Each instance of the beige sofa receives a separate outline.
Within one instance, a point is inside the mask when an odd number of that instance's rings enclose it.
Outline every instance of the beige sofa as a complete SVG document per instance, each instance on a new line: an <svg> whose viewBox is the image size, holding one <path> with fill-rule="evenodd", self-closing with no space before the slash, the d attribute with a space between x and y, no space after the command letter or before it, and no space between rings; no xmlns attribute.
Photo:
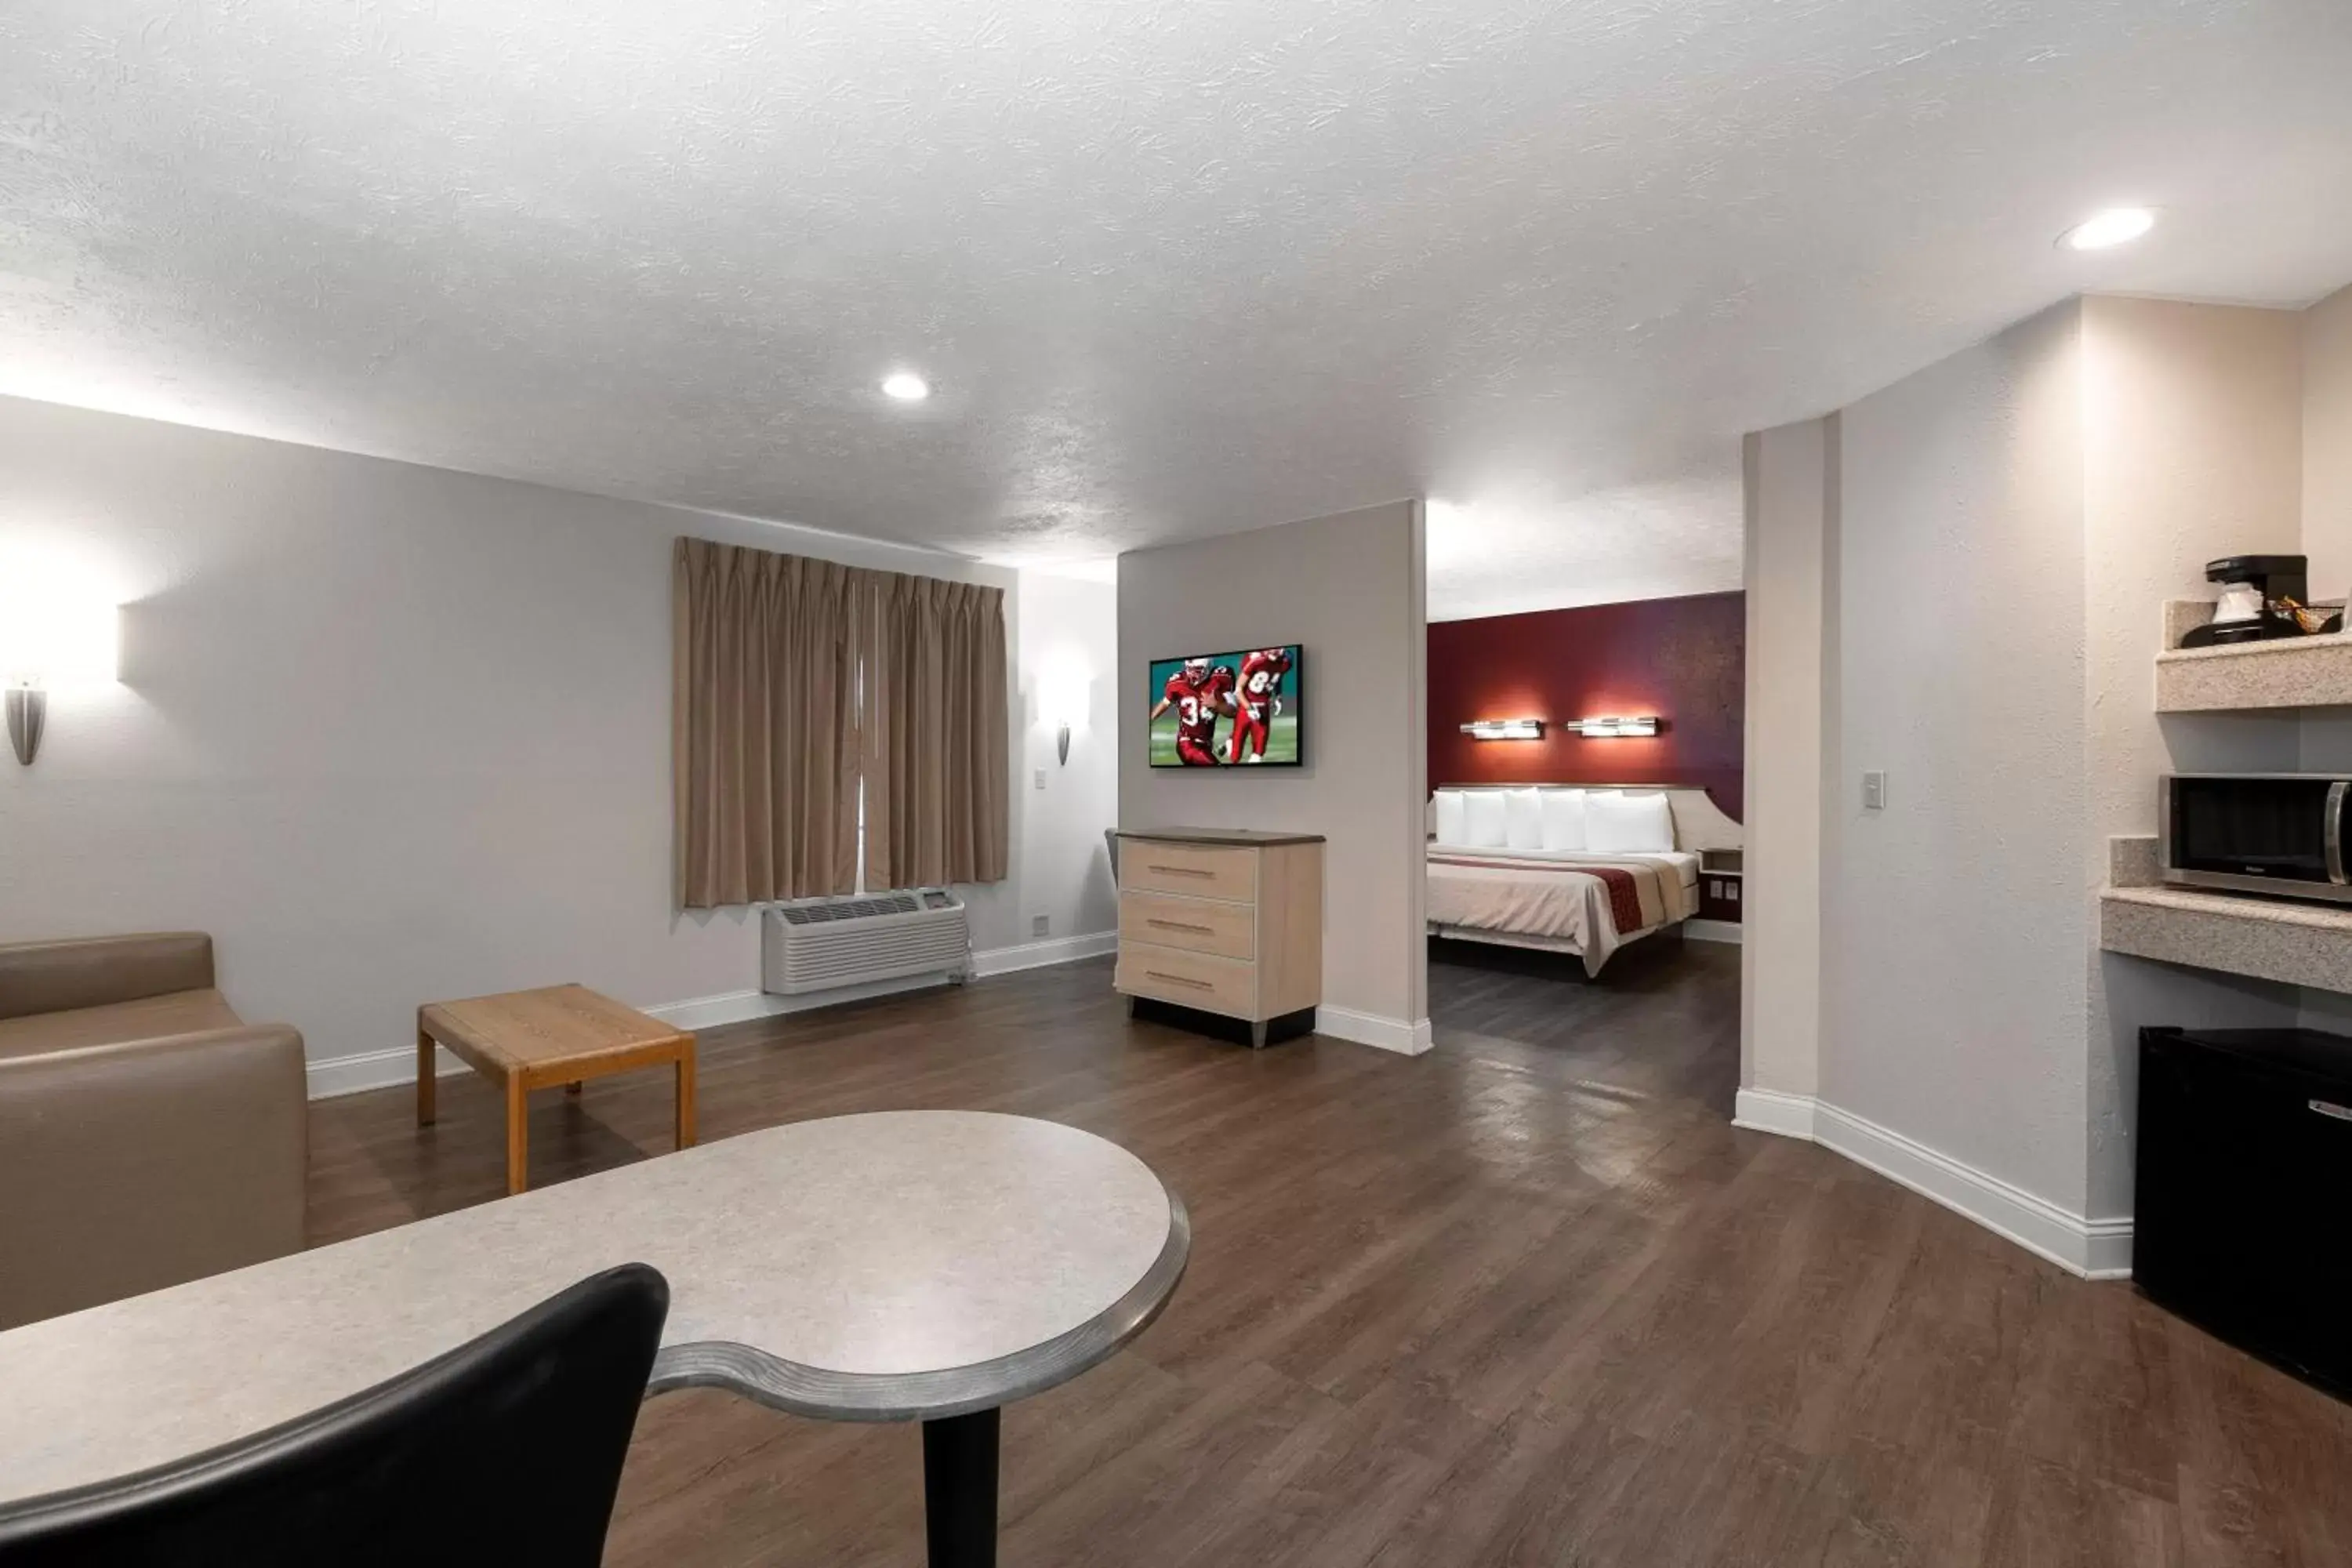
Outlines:
<svg viewBox="0 0 2352 1568"><path fill-rule="evenodd" d="M0 946L0 1300L2 1329L297 1251L304 1243L306 1089L301 1036L285 1025L246 1026L215 987L211 939L202 933L163 933Z"/></svg>

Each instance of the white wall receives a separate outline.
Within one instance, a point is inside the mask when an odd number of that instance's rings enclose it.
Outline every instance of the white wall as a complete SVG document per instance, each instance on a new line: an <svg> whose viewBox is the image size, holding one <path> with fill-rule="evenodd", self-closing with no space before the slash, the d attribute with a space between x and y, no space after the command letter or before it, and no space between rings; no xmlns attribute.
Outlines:
<svg viewBox="0 0 2352 1568"><path fill-rule="evenodd" d="M1836 548L1832 507L1832 416L1750 435L1746 440L1746 710L1749 737L1743 821L1747 829L1742 946L1742 1088L1809 1099L1817 1093L1821 1011L1821 884L1824 784L1822 727L1827 661L1823 605L1826 552Z"/></svg>
<svg viewBox="0 0 2352 1568"><path fill-rule="evenodd" d="M1839 578L1842 704L1828 741L1841 759L1824 854L1822 1098L1972 1167L2078 1212L2083 1194L2084 955L2090 926L2078 883L2086 784L2080 732L2084 653L2078 314L2073 306L2043 314L1843 411ZM1860 773L1888 773L1886 809L1861 810Z"/></svg>
<svg viewBox="0 0 2352 1568"><path fill-rule="evenodd" d="M953 557L802 529L664 509L31 402L0 399L0 562L58 556L98 576L124 602L122 684L93 697L57 696L38 763L0 772L0 941L178 926L212 931L228 997L248 1017L294 1023L316 1062L408 1047L419 1002L571 978L645 1006L743 992L758 986L756 922L743 910L679 916L670 910L669 550L679 532L1007 587L1010 636L1025 647L1015 574ZM1108 819L1099 784L1091 797L1014 790L1013 867L1045 866L1054 885L1034 901L1064 930L1104 916L1062 854ZM1026 942L1031 903L1016 879L971 890L976 947L996 951ZM1086 637L1107 647L1097 595Z"/></svg>
<svg viewBox="0 0 2352 1568"><path fill-rule="evenodd" d="M1026 947L1046 942L1053 952L1074 938L1097 937L1103 952L1116 940L1117 901L1104 833L1117 819L1120 721L1118 681L1117 585L1024 568L1018 576L1019 626L1015 661L1022 699L1014 715L1023 737L1013 752L1023 771L1014 797L1026 829L1019 873L1023 921L1018 940ZM1050 682L1086 672L1086 710L1083 721L1074 724L1066 764L1056 757L1056 731L1040 707ZM1042 916L1048 929L1040 933L1034 923Z"/></svg>
<svg viewBox="0 0 2352 1568"><path fill-rule="evenodd" d="M1290 642L1305 646L1307 765L1297 769L1151 770L1147 731L1139 721L1121 728L1118 818L1121 826L1192 826L1317 832L1327 836L1323 1031L1413 1050L1428 1044L1423 902L1425 634L1421 504L1408 501L1120 556L1116 690L1128 704L1142 703L1152 658Z"/></svg>

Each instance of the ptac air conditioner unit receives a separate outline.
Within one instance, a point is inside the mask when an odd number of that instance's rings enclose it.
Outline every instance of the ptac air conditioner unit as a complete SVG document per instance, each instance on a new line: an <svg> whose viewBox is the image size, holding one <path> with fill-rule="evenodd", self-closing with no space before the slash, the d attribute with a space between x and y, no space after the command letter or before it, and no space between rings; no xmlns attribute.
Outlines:
<svg viewBox="0 0 2352 1568"><path fill-rule="evenodd" d="M762 988L772 994L797 995L845 986L941 973L960 982L969 977L971 961L966 910L959 896L945 889L927 888L870 894L797 900L767 907L762 917Z"/></svg>

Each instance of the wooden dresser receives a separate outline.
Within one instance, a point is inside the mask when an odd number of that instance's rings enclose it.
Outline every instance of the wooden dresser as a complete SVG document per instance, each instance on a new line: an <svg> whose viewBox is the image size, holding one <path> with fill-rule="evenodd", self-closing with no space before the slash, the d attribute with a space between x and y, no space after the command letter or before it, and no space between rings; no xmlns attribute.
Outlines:
<svg viewBox="0 0 2352 1568"><path fill-rule="evenodd" d="M1311 1014L1320 1002L1325 840L1319 836L1234 830L1165 828L1118 832L1119 939L1114 987L1130 998L1167 1003L1248 1022L1254 1046L1265 1044L1269 1023Z"/></svg>

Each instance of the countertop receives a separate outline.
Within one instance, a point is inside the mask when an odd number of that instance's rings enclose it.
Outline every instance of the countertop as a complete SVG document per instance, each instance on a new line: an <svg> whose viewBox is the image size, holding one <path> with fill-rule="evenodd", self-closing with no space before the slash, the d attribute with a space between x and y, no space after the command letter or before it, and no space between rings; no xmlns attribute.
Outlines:
<svg viewBox="0 0 2352 1568"><path fill-rule="evenodd" d="M2106 951L2189 966L2338 992L2352 991L2352 908L2168 886L2111 886L2100 893L2100 946Z"/></svg>
<svg viewBox="0 0 2352 1568"><path fill-rule="evenodd" d="M1324 835L1257 830L1177 826L1145 829L1116 829L1118 837L1172 842L1241 847L1265 847L1327 842Z"/></svg>
<svg viewBox="0 0 2352 1568"><path fill-rule="evenodd" d="M992 1407L1054 1385L1106 1358L1154 1318L1181 1275L1191 1236L1183 1208L1138 1157L1090 1132L1030 1118L964 1111L904 1111L814 1120L747 1134L0 1333L0 1501L40 1495L163 1465L250 1436L385 1381L484 1332L581 1279L624 1261L646 1261L666 1274L673 1294L653 1387L716 1384L802 1415L859 1420L924 1419Z"/></svg>

